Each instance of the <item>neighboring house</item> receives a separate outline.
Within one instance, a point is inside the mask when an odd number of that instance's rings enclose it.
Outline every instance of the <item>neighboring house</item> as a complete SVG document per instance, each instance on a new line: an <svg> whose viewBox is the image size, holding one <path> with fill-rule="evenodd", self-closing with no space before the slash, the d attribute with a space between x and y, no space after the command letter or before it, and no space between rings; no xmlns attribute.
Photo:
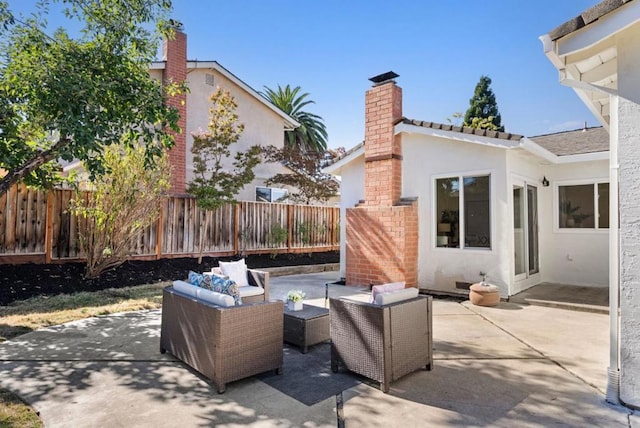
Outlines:
<svg viewBox="0 0 640 428"><path fill-rule="evenodd" d="M174 170L171 192L179 194L185 193L187 185L193 178L193 166L191 150L193 141L192 132L200 130L206 130L209 122L210 97L218 87L229 91L237 103L238 122L244 124L244 131L234 149L245 150L253 145L282 147L284 139L284 132L295 128L300 125L296 120L290 117L229 71L215 61L205 61L187 60L187 36L179 29L175 29L175 39L163 41L163 60L152 63L150 67L151 75L164 81L185 82L190 92L169 99L169 103L179 109L182 133L175 135L176 144L169 153ZM257 178L240 192L237 199L252 201L258 200L273 202L281 200L287 189L274 189L264 185L265 180L277 173L289 172L283 165L262 162L254 171Z"/></svg>
<svg viewBox="0 0 640 428"><path fill-rule="evenodd" d="M341 217L345 226L341 230L341 271L349 285L404 281L419 288L448 293L460 292L481 279L480 272L486 272L490 282L498 286L503 298L542 282L606 287L608 280L608 134L603 128L590 128L530 138L513 134L406 119L402 114L402 91L393 80L397 75L390 73L370 79L375 83L366 95L365 142L350 150L347 155L325 170L341 177Z"/></svg>
<svg viewBox="0 0 640 428"><path fill-rule="evenodd" d="M559 72L560 82L573 88L579 97L608 131L610 138L611 163L609 169L611 189L610 277L610 362L607 393L607 399L611 401L619 400L630 407L640 409L640 262L640 176L640 78L640 0L605 0L541 37L546 55Z"/></svg>

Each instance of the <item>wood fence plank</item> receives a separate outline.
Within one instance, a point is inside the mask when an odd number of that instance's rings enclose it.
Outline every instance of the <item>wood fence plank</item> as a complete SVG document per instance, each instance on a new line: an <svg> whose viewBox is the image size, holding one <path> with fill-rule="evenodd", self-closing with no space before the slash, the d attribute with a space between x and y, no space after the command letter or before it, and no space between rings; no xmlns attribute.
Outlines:
<svg viewBox="0 0 640 428"><path fill-rule="evenodd" d="M200 235L204 240L204 255L267 253L276 250L290 252L308 252L339 248L339 208L245 201L237 204L229 204L212 211L201 210L193 197L167 197L162 202L157 221L137 233L131 247L131 256L137 260L170 257L196 257L200 250ZM90 219L71 215L68 210L73 191L59 189L47 192L41 192L21 186L16 186L0 197L0 263L5 263L9 260L40 260L46 262L57 260L81 260L83 256L79 247L79 231L87 227ZM272 239L272 231L277 224L287 231L286 242L277 242ZM35 257L39 252L41 259Z"/></svg>

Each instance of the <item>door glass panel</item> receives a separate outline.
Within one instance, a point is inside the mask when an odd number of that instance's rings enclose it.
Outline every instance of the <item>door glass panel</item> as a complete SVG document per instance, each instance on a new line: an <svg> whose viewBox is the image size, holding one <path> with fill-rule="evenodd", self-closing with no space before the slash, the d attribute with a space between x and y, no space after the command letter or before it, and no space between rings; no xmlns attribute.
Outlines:
<svg viewBox="0 0 640 428"><path fill-rule="evenodd" d="M520 186L514 186L513 191L514 217L514 245L515 275L520 275L526 273L526 252L525 227L524 229L525 221L525 209L524 188Z"/></svg>
<svg viewBox="0 0 640 428"><path fill-rule="evenodd" d="M539 272L538 240L538 227L537 204L537 188L533 186L527 186L527 218L528 222L527 229L528 255L528 270L529 274L534 274Z"/></svg>

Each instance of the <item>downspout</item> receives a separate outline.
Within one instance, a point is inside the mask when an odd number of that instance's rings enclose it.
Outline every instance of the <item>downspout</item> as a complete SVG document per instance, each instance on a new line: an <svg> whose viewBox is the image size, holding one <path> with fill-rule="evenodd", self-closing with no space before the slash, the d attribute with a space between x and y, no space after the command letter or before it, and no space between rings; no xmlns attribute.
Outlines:
<svg viewBox="0 0 640 428"><path fill-rule="evenodd" d="M610 146L609 171L610 176L609 231L609 287L610 341L608 376L606 395L606 401L615 404L619 403L620 387L619 342L619 295L620 291L619 262L620 253L619 232L618 159L618 140L619 136L618 121L618 96L617 91L573 79L566 71L564 61L556 52L556 44L547 33L539 38L543 45L544 53L560 74L560 83L574 88L580 97L585 102L578 89L609 93L611 117L609 125ZM595 111L594 116L601 118ZM587 101L586 106L591 109Z"/></svg>
<svg viewBox="0 0 640 428"><path fill-rule="evenodd" d="M619 164L618 159L618 141L619 137L618 118L618 96L613 94L610 98L610 111L613 112L610 122L610 178L609 191L610 199L609 209L610 213L609 218L609 303L610 325L610 349L606 396L606 402L619 404L620 382L619 351L619 292L620 288L619 279L619 210L618 177Z"/></svg>

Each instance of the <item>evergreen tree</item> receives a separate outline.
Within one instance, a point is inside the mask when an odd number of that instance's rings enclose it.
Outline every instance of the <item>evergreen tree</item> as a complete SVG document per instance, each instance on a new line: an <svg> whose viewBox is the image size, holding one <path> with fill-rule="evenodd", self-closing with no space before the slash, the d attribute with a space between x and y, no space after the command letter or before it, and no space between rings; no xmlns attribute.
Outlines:
<svg viewBox="0 0 640 428"><path fill-rule="evenodd" d="M463 125L473 127L490 129L500 131L504 131L504 127L501 123L501 119L494 93L490 87L491 83L491 79L487 76L481 76L479 81L475 88L474 94L470 101L470 106L465 114Z"/></svg>

